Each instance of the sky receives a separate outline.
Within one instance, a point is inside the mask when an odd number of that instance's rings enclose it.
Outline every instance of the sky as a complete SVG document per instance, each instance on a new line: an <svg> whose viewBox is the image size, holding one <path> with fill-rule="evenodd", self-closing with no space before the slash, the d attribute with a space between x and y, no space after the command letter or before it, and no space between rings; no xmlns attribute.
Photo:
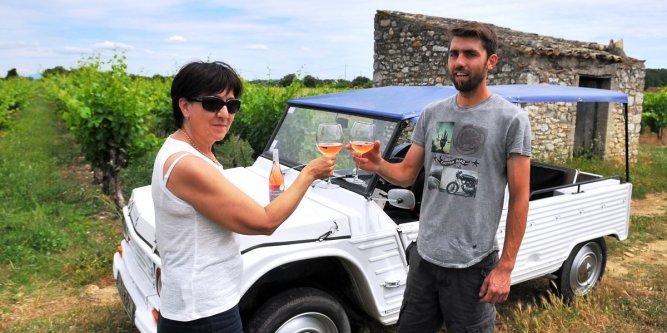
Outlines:
<svg viewBox="0 0 667 333"><path fill-rule="evenodd" d="M0 0L0 78L14 67L21 76L32 76L52 67L74 68L94 54L110 60L114 53L125 53L129 73L145 75L174 75L182 65L195 60L221 60L231 64L246 80L265 79L277 80L288 74L310 75L322 79L353 79L358 76L373 77L374 16L378 10L393 10L408 13L478 21L516 30L572 40L606 44L611 40L623 40L625 55L645 61L646 68L667 68L667 0L605 0L457 0L337 0L333 1L301 0L204 0L196 1L174 0Z"/></svg>

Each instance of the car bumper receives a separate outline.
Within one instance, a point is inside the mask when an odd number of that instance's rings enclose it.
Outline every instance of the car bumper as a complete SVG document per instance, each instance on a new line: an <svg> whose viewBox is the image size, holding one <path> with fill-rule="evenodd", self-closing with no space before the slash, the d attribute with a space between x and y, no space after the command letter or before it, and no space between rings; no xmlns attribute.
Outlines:
<svg viewBox="0 0 667 333"><path fill-rule="evenodd" d="M119 253L115 253L113 261L113 268L114 276L117 281L118 292L123 303L124 309L141 333L153 333L157 332L157 324L153 316L152 312L154 308L151 301L156 302L158 301L157 295L144 295L139 287L132 278L132 275L126 262ZM124 240L121 245L124 250L124 256L128 255L129 248Z"/></svg>

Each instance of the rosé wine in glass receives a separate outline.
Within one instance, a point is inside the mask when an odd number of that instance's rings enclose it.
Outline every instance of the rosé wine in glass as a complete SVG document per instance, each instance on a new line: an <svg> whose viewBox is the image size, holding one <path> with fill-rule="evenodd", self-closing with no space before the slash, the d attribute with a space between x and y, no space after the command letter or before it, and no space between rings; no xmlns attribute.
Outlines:
<svg viewBox="0 0 667 333"><path fill-rule="evenodd" d="M318 144L317 145L318 149L322 154L327 155L334 155L338 154L341 150L344 144L340 143L320 143Z"/></svg>
<svg viewBox="0 0 667 333"><path fill-rule="evenodd" d="M375 125L371 123L361 122L355 122L350 131L350 145L355 152L362 154L366 153L373 149L375 136ZM354 177L350 182L355 184L366 185L364 181L358 178L358 169L355 167L353 171Z"/></svg>
<svg viewBox="0 0 667 333"><path fill-rule="evenodd" d="M363 154L372 150L374 146L374 142L362 141L351 141L350 143L353 150L358 153Z"/></svg>
<svg viewBox="0 0 667 333"><path fill-rule="evenodd" d="M343 133L342 126L337 123L325 123L319 125L316 134L316 142L318 150L324 155L330 156L334 156L339 153L343 146ZM336 188L340 186L331 183L331 177L329 177L327 182L323 185L319 185L319 187L326 188Z"/></svg>

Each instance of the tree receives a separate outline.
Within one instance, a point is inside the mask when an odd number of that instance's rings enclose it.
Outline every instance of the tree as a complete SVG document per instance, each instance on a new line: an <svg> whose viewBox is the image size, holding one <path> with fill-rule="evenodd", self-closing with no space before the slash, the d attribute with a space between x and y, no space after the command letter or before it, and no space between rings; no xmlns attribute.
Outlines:
<svg viewBox="0 0 667 333"><path fill-rule="evenodd" d="M333 84L332 84L334 88L340 89L344 89L351 88L352 86L351 82L347 80L343 79L337 79L339 80L335 80Z"/></svg>
<svg viewBox="0 0 667 333"><path fill-rule="evenodd" d="M279 85L283 87L287 87L291 85L293 81L297 79L297 78L295 74L288 74L279 80Z"/></svg>
<svg viewBox="0 0 667 333"><path fill-rule="evenodd" d="M667 88L658 93L645 93L644 98L642 116L642 121L658 133L659 138L662 139L663 128L667 127Z"/></svg>
<svg viewBox="0 0 667 333"><path fill-rule="evenodd" d="M645 89L651 87L663 87L667 86L667 69L646 69L645 74Z"/></svg>
<svg viewBox="0 0 667 333"><path fill-rule="evenodd" d="M69 72L68 70L61 66L56 66L56 67L49 69L44 70L42 74L42 77L46 78L52 75L65 74Z"/></svg>
<svg viewBox="0 0 667 333"><path fill-rule="evenodd" d="M320 82L320 80L310 75L306 75L303 79L303 85L306 87L310 88L314 88L318 86Z"/></svg>
<svg viewBox="0 0 667 333"><path fill-rule="evenodd" d="M19 76L17 71L16 68L11 68L7 73L6 78L18 77Z"/></svg>
<svg viewBox="0 0 667 333"><path fill-rule="evenodd" d="M358 76L350 82L353 87L360 87L367 88L372 86L372 82L369 78L361 76Z"/></svg>

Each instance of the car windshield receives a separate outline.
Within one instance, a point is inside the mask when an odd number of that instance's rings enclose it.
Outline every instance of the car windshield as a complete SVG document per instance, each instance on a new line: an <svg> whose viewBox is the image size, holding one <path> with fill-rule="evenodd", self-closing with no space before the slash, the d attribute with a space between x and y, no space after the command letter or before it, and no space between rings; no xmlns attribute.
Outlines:
<svg viewBox="0 0 667 333"><path fill-rule="evenodd" d="M283 121L274 136L268 150L264 152L264 156L271 156L271 151L275 148L279 149L280 161L283 165L296 168L321 155L316 144L316 134L319 123L339 123L343 130L343 144L347 145L350 141L350 131L355 121L375 124L375 139L380 141L383 155L394 133L396 122L356 115L306 108L290 107ZM366 182L355 185L351 183L354 166L350 151L342 149L337 158L333 182L342 185L347 188L353 188L361 192L365 192L371 184L373 175L362 170L358 170L358 177Z"/></svg>

